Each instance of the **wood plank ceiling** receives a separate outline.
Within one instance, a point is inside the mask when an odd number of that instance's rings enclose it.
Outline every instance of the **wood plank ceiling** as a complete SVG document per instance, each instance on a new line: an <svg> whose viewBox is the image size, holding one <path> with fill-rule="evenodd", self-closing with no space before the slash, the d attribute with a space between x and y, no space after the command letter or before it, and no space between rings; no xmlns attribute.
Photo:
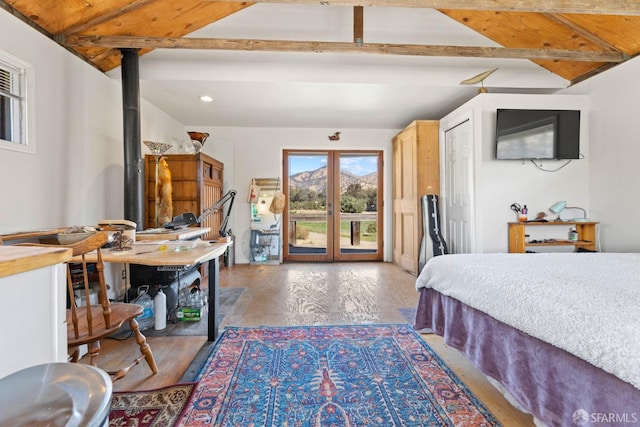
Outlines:
<svg viewBox="0 0 640 427"><path fill-rule="evenodd" d="M222 2L205 0L0 0L0 7L26 21L101 70L107 71L120 65L120 54L117 48L135 47L143 54L155 48L183 48L245 50L328 52L409 55L520 58L529 59L563 78L575 83L636 55L640 52L640 0L565 0L561 2L549 0L533 1L507 0L371 0L367 2L346 0L259 0L263 2L354 6L354 42L343 42L208 39L184 38L190 33L254 4L237 0ZM361 6L427 7L436 9L504 47L402 45L366 43L366 33L360 35L362 29L358 11Z"/></svg>

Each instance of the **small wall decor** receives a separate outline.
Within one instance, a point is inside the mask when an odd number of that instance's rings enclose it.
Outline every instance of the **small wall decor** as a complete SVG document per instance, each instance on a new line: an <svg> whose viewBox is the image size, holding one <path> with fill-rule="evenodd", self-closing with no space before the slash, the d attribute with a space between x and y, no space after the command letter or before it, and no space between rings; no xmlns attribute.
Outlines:
<svg viewBox="0 0 640 427"><path fill-rule="evenodd" d="M155 161L155 204L155 227L159 227L159 217L158 213L159 209L159 194L158 190L159 186L159 165L160 159L164 153L173 146L170 144L151 141L142 141L149 149L154 157Z"/></svg>
<svg viewBox="0 0 640 427"><path fill-rule="evenodd" d="M332 135L328 136L328 139L332 141L336 141L340 140L340 133L342 132L337 131Z"/></svg>
<svg viewBox="0 0 640 427"><path fill-rule="evenodd" d="M247 200L247 202L254 204L257 204L259 199L260 193L260 187L256 184L255 179L252 179L249 189Z"/></svg>

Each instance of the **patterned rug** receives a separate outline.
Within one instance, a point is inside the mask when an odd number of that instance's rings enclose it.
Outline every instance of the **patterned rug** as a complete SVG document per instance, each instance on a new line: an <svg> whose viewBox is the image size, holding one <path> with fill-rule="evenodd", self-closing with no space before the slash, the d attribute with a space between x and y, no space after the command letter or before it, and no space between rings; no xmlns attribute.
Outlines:
<svg viewBox="0 0 640 427"><path fill-rule="evenodd" d="M155 390L134 392L113 392L109 417L109 427L165 427L174 425L176 421L181 414L193 391L195 384L179 384Z"/></svg>
<svg viewBox="0 0 640 427"><path fill-rule="evenodd" d="M496 419L409 325L362 325L358 326L338 326L255 328L228 327L221 335L196 379L197 385L178 425L191 426L369 426L500 426Z"/></svg>

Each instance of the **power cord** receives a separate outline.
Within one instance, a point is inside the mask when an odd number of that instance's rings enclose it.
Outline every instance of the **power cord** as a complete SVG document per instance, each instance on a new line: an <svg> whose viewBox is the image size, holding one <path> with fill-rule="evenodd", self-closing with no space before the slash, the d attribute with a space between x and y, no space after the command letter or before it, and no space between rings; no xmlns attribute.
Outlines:
<svg viewBox="0 0 640 427"><path fill-rule="evenodd" d="M562 165L557 168L552 170L548 169L545 169L541 166L537 164L536 163L534 159L530 159L531 163L538 169L545 172L556 172L567 166L568 164L572 162L572 159L571 159L567 161Z"/></svg>
<svg viewBox="0 0 640 427"><path fill-rule="evenodd" d="M539 165L535 162L535 159L530 159L531 163L538 169L545 172L556 172L560 170L565 167L575 159L571 159L567 160L564 164L555 169L546 169ZM579 152L579 159L583 159L585 158L583 154Z"/></svg>

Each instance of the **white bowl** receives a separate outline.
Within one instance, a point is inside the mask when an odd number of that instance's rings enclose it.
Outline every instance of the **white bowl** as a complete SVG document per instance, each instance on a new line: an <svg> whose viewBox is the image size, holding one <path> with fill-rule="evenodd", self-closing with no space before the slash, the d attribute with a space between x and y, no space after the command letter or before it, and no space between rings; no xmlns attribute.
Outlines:
<svg viewBox="0 0 640 427"><path fill-rule="evenodd" d="M61 233L57 235L58 240L61 245L69 245L74 244L83 240L97 233L95 232L81 232L77 233Z"/></svg>

